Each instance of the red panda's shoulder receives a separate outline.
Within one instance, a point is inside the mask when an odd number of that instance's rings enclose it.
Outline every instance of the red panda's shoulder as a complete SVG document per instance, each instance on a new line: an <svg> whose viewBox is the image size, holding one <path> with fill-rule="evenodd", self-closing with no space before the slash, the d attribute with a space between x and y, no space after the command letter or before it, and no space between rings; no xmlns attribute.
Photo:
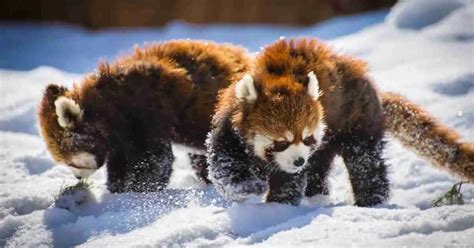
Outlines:
<svg viewBox="0 0 474 248"><path fill-rule="evenodd" d="M239 79L242 73L247 72L250 68L252 64L252 58L244 48L230 44L201 40L173 40L168 42L147 44L142 48L136 46L134 54L129 58L133 60L153 60L157 58L169 60L172 63L189 71L189 73L208 74L217 77L221 76L225 78L230 77L233 79Z"/></svg>

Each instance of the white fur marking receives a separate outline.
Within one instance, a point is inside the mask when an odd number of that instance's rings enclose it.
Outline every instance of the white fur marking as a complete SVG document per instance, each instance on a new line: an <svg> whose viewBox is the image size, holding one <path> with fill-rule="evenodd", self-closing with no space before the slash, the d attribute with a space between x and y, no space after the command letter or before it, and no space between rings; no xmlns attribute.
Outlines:
<svg viewBox="0 0 474 248"><path fill-rule="evenodd" d="M265 136L260 134L256 134L253 140L254 153L259 157L264 160L266 160L265 152L268 147L272 144L272 140Z"/></svg>
<svg viewBox="0 0 474 248"><path fill-rule="evenodd" d="M71 160L73 164L77 167L81 167L80 168L70 167L76 177L84 178L89 176L94 173L97 169L97 165L96 161L95 156L89 153L85 152L81 152L73 156Z"/></svg>
<svg viewBox="0 0 474 248"><path fill-rule="evenodd" d="M308 86L308 93L314 100L318 100L319 96L320 96L319 87L319 82L316 76L312 70L309 74L308 72L309 81Z"/></svg>
<svg viewBox="0 0 474 248"><path fill-rule="evenodd" d="M324 121L320 121L320 122L316 129L314 130L313 135L317 142L317 146L320 146L322 142L322 140L325 134L327 126L325 122Z"/></svg>
<svg viewBox="0 0 474 248"><path fill-rule="evenodd" d="M313 135L314 131L315 130L312 130L307 127L305 127L302 133L302 138L304 139L312 135Z"/></svg>
<svg viewBox="0 0 474 248"><path fill-rule="evenodd" d="M306 127L303 131L302 133L303 139L304 139L312 135L316 141L317 146L320 146L326 130L326 125L324 121L321 121L318 125L314 130L312 130Z"/></svg>
<svg viewBox="0 0 474 248"><path fill-rule="evenodd" d="M66 112L68 112L76 116L79 121L82 119L83 112L77 103L73 100L69 98L61 96L55 102L55 111L58 117L58 122L61 127L66 128L70 128L74 126L74 123L66 117Z"/></svg>
<svg viewBox="0 0 474 248"><path fill-rule="evenodd" d="M294 140L294 134L292 132L288 131L286 131L285 134L286 141L291 142Z"/></svg>
<svg viewBox="0 0 474 248"><path fill-rule="evenodd" d="M236 85L236 97L240 99L244 99L249 102L255 101L257 98L257 92L255 88L253 79L250 75L246 74Z"/></svg>
<svg viewBox="0 0 474 248"><path fill-rule="evenodd" d="M285 151L275 153L275 160L278 164L280 169L288 173L296 173L302 170L305 166L311 154L311 148L301 143L298 144L291 144ZM300 157L305 159L305 165L299 167L293 165L294 161Z"/></svg>

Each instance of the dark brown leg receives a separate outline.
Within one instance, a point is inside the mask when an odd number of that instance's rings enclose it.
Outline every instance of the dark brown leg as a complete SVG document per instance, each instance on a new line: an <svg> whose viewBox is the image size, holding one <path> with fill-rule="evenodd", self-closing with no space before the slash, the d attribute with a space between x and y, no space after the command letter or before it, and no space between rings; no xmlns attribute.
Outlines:
<svg viewBox="0 0 474 248"><path fill-rule="evenodd" d="M205 182L207 184L211 184L211 182L208 178L208 169L207 158L204 154L200 154L190 153L187 155L189 156L192 168L194 169L198 178Z"/></svg>
<svg viewBox="0 0 474 248"><path fill-rule="evenodd" d="M290 174L279 170L269 176L268 182L269 188L267 193L265 197L265 202L274 202L294 205L298 205L304 195L304 187L306 183L305 173Z"/></svg>
<svg viewBox="0 0 474 248"><path fill-rule="evenodd" d="M342 143L341 154L345 162L349 175L356 205L361 206L371 206L381 203L388 198L390 193L389 186L389 182L387 178L387 169L382 157L382 153L384 145L383 141L377 141L367 137L355 137Z"/></svg>
<svg viewBox="0 0 474 248"><path fill-rule="evenodd" d="M324 195L328 195L329 193L327 178L330 171L331 165L337 151L335 146L332 144L328 144L320 150L316 152L312 155L308 161L309 165L307 171L307 185L305 193L306 196L311 197L320 194Z"/></svg>
<svg viewBox="0 0 474 248"><path fill-rule="evenodd" d="M108 188L112 193L127 192L156 192L161 190L167 186L171 175L174 156L171 149L171 142L164 141L155 144L141 152L127 156L122 153L118 152L110 158L107 164L108 168Z"/></svg>

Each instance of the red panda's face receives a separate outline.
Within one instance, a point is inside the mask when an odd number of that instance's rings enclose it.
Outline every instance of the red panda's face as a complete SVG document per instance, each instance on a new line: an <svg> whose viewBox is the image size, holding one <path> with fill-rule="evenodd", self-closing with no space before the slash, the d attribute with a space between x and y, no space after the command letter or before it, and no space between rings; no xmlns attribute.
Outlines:
<svg viewBox="0 0 474 248"><path fill-rule="evenodd" d="M105 161L104 147L100 137L94 127L92 127L84 121L84 112L78 104L71 98L67 96L68 91L65 87L61 87L54 85L49 85L46 90L39 108L39 120L41 134L51 155L57 162L68 165L74 173L76 177L81 178L87 177L98 169Z"/></svg>
<svg viewBox="0 0 474 248"><path fill-rule="evenodd" d="M292 78L275 78L275 82L269 83L254 82L251 76L246 76L236 84L236 97L243 100L245 111L241 123L247 145L252 148L255 155L269 163L273 163L278 169L290 173L296 173L304 169L311 154L320 147L322 138L326 127L323 118L323 110L319 100L319 92L317 79L314 74L310 73L309 84L304 85L291 82Z"/></svg>

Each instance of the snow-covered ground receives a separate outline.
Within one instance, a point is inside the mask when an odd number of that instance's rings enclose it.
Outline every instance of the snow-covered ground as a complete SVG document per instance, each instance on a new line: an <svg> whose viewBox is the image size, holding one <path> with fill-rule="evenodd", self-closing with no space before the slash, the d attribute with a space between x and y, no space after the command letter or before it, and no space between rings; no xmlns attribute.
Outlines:
<svg viewBox="0 0 474 248"><path fill-rule="evenodd" d="M177 159L170 189L160 193L146 195L134 194L108 194L104 186L106 172L102 169L93 176L92 198L85 204L69 206L69 210L52 206L61 189L77 182L66 167L55 165L38 135L35 111L42 90L48 81L69 84L80 79L81 75L67 73L50 67L40 67L29 71L0 70L0 246L54 246L63 247L77 245L88 247L156 246L242 246L251 245L269 247L342 247L350 246L361 247L474 247L474 185L464 185L462 189L465 199L465 205L430 208L431 201L446 191L458 180L447 173L435 169L388 137L389 144L385 155L391 166L392 197L386 204L370 208L351 207L351 198L347 175L341 160L337 160L330 177L331 194L328 198L306 199L299 207L276 204L244 203L239 204L226 202L210 187L203 187L195 179L190 169L182 147L175 147ZM394 8L383 23L330 42L339 51L368 60L373 77L380 89L398 92L422 106L440 120L458 131L466 141L474 142L474 5L471 1L453 0L420 0L400 3ZM258 39L252 32L259 32L259 28L252 28L247 39ZM312 34L302 32L297 35Z"/></svg>

